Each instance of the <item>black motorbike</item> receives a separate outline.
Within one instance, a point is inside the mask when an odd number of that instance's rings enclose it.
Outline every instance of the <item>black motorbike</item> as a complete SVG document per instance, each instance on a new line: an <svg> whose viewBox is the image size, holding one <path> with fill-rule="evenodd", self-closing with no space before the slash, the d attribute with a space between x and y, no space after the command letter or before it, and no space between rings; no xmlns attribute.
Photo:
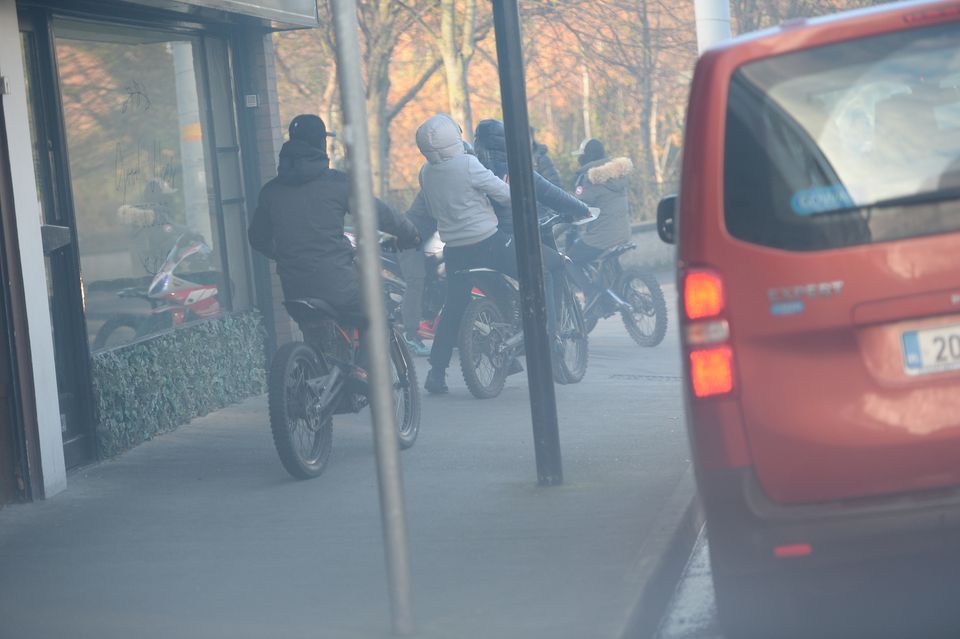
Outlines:
<svg viewBox="0 0 960 639"><path fill-rule="evenodd" d="M466 309L459 333L458 344L461 371L467 387L475 397L483 399L496 397L502 391L507 376L522 369L517 360L524 352L524 338L521 319L519 284L517 280L501 272L483 268L467 270L475 285L475 296ZM588 360L588 334L581 308L575 297L573 286L568 276L556 278L552 287L557 311L556 324L556 338L553 344L552 363L554 379L558 384L572 384L582 380L586 372ZM552 214L541 219L540 224L542 242L557 249L554 227L563 222L558 215Z"/></svg>
<svg viewBox="0 0 960 639"><path fill-rule="evenodd" d="M295 341L282 346L273 357L268 376L268 397L270 424L275 445L284 468L295 478L306 479L318 476L326 469L332 448L333 415L357 413L368 405L368 399L351 386L350 374L355 368L359 343L359 326L363 318L344 317L320 298L288 299L284 303L288 312L301 328L305 338L304 342ZM420 395L413 358L395 326L405 285L391 266L396 263L382 256L385 302L390 326L389 339L395 418L400 448L407 449L415 444L420 428ZM381 238L381 249L388 254L397 247L391 240Z"/></svg>
<svg viewBox="0 0 960 639"><path fill-rule="evenodd" d="M591 284L584 290L577 290L576 295L582 306L587 331L592 332L600 319L607 318L619 313L629 335L640 347L654 347L663 340L667 326L667 312L665 300L660 284L654 274L641 268L633 266L624 267L619 259L623 254L636 249L635 243L625 243L606 250L586 266L571 264L568 268L582 270Z"/></svg>

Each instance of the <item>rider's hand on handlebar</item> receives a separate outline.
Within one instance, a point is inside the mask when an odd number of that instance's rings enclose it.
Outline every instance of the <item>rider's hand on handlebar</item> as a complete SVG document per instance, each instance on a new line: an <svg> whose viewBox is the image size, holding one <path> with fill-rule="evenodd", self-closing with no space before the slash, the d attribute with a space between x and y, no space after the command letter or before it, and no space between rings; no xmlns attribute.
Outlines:
<svg viewBox="0 0 960 639"><path fill-rule="evenodd" d="M422 243L422 239L419 233L417 233L405 239L397 237L396 244L398 249L402 250L418 248Z"/></svg>

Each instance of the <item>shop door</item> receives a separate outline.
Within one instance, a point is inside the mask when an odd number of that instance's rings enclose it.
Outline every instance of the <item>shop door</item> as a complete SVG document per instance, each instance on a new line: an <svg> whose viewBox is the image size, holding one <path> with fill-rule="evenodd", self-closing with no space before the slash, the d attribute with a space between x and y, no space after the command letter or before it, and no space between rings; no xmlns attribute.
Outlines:
<svg viewBox="0 0 960 639"><path fill-rule="evenodd" d="M41 204L42 228L47 280L59 391L59 402L66 466L71 468L92 460L94 453L90 360L84 311L84 298L80 272L62 116L56 80L56 69L47 17L41 12L20 14L21 37L27 82L38 197Z"/></svg>

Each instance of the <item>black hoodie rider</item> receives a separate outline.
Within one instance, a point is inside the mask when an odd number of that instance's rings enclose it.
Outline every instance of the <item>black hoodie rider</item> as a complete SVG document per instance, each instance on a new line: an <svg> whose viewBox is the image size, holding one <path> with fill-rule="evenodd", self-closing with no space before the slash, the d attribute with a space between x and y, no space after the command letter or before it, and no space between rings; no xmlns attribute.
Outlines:
<svg viewBox="0 0 960 639"><path fill-rule="evenodd" d="M346 315L363 314L357 269L354 262L355 253L344 233L344 217L350 211L348 174L330 168L326 148L326 130L323 122L317 115L299 115L292 120L289 128L290 140L283 145L279 155L278 176L264 185L260 193L259 202L248 232L249 240L254 249L275 260L285 297L289 299L313 297L322 299ZM414 225L377 199L376 203L380 229L397 236L402 248L419 245L419 236Z"/></svg>
<svg viewBox="0 0 960 639"><path fill-rule="evenodd" d="M474 146L476 155L482 164L496 175L501 177L508 174L505 128L502 122L494 119L487 119L479 122L475 132ZM535 197L538 205L554 210L563 218L573 220L587 217L590 213L587 205L551 182L538 173L534 172ZM498 217L499 229L507 233L513 234L513 220L511 208L493 204Z"/></svg>

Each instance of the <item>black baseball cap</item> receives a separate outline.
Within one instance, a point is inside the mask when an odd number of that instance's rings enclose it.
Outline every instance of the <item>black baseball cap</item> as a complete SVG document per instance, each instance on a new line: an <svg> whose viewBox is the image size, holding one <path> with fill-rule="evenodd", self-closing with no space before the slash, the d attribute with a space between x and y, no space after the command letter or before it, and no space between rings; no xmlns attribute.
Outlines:
<svg viewBox="0 0 960 639"><path fill-rule="evenodd" d="M606 154L604 146L599 140L592 138L588 138L583 140L578 150L571 155L579 157L581 165L604 158Z"/></svg>
<svg viewBox="0 0 960 639"><path fill-rule="evenodd" d="M319 116L311 114L302 114L295 117L290 123L288 131L291 140L300 140L314 147L322 150L326 150L326 137L334 137L334 132L328 132L325 124Z"/></svg>

